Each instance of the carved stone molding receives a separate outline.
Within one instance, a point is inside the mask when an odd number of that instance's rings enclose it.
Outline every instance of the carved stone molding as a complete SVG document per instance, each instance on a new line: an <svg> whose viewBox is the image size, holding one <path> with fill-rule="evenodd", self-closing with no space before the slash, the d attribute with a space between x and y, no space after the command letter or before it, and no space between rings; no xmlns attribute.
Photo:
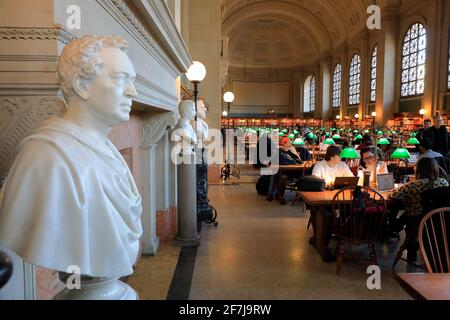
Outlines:
<svg viewBox="0 0 450 320"><path fill-rule="evenodd" d="M34 129L44 120L53 116L58 115L64 112L66 108L64 102L60 99L56 97L28 96L0 96L0 177L4 177L9 169L13 161L18 143Z"/></svg>
<svg viewBox="0 0 450 320"><path fill-rule="evenodd" d="M142 129L141 136L141 147L148 147L157 144L162 138L169 128L173 128L178 122L179 118L178 112L164 112L162 113L150 113L144 116L143 119Z"/></svg>
<svg viewBox="0 0 450 320"><path fill-rule="evenodd" d="M61 27L62 26L54 25L56 26L46 27L0 27L0 39L11 40L56 40L64 44L67 44L71 41L77 38L77 37L73 35Z"/></svg>
<svg viewBox="0 0 450 320"><path fill-rule="evenodd" d="M97 0L98 3L113 16L121 22L119 23L131 33L141 44L172 76L176 77L185 70L178 70L180 69L168 56L160 46L156 40L154 35L150 33L141 21L131 9L125 0Z"/></svg>

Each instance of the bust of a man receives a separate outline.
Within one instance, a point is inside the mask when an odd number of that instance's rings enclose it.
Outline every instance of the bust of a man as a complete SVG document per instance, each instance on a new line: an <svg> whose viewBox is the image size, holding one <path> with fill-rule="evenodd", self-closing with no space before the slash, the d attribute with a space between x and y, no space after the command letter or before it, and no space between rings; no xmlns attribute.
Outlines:
<svg viewBox="0 0 450 320"><path fill-rule="evenodd" d="M142 229L140 217L142 211L141 198L129 169L121 155L106 136L113 126L129 120L132 100L137 94L134 84L136 73L127 53L127 43L119 36L85 36L73 41L64 48L58 64L58 75L67 104L67 110L61 118L51 119L20 143L18 153L0 192L0 244L14 251L26 261L50 269L66 272L70 265L79 266L81 274L96 277L122 277L133 273L133 265L136 261Z"/></svg>
<svg viewBox="0 0 450 320"><path fill-rule="evenodd" d="M207 141L207 140L209 136L209 128L207 123L206 122L206 107L203 100L199 99L197 103L197 129L196 127L197 132L197 136L199 143L200 141L202 142Z"/></svg>
<svg viewBox="0 0 450 320"><path fill-rule="evenodd" d="M190 122L194 119L195 115L195 105L193 101L189 100L184 100L179 103L179 107L180 119L175 131L178 139L182 141L183 147L186 151L186 147L190 146L194 147L197 143L197 136L193 127L192 127Z"/></svg>

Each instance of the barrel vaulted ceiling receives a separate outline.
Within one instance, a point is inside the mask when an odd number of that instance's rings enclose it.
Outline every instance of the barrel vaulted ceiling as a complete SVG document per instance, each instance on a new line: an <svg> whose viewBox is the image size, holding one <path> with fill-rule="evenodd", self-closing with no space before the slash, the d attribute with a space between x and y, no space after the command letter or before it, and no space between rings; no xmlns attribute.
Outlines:
<svg viewBox="0 0 450 320"><path fill-rule="evenodd" d="M228 53L228 59L231 67L257 68L298 66L311 63L325 53L330 52L365 28L367 17L367 8L371 5L375 4L381 7L397 7L403 0L224 0L224 5L222 34L229 38Z"/></svg>

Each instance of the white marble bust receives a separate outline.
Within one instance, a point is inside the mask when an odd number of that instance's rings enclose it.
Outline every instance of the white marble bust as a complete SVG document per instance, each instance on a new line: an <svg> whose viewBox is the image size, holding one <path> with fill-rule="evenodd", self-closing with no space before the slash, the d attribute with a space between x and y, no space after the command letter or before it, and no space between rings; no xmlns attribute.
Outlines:
<svg viewBox="0 0 450 320"><path fill-rule="evenodd" d="M177 139L182 141L183 149L184 147L184 152L189 148L194 147L197 143L197 136L194 129L191 124L191 122L195 116L195 105L193 101L189 100L184 100L179 103L179 107L180 119L178 124L176 128L175 127Z"/></svg>
<svg viewBox="0 0 450 320"><path fill-rule="evenodd" d="M64 48L58 64L58 75L67 104L67 110L61 118L51 119L20 143L18 153L0 192L0 245L12 249L27 262L51 269L65 272L70 265L80 266L81 274L96 277L119 277L133 274L133 265L136 261L142 229L140 217L142 211L141 198L129 169L120 153L106 137L112 126L129 120L132 100L137 94L134 84L136 73L127 53L127 43L119 36L85 36L73 41Z"/></svg>
<svg viewBox="0 0 450 320"><path fill-rule="evenodd" d="M197 133L197 138L199 142L204 142L208 140L209 134L209 129L208 125L205 120L206 120L206 107L203 100L199 99L197 103L197 129L196 127Z"/></svg>

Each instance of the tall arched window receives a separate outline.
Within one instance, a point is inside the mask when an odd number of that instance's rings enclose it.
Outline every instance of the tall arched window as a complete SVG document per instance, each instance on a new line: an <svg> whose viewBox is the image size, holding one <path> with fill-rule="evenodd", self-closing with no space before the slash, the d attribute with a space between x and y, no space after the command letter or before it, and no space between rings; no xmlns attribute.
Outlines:
<svg viewBox="0 0 450 320"><path fill-rule="evenodd" d="M306 112L313 112L315 109L316 84L316 80L314 76L312 75L306 79L304 87L304 106L303 111Z"/></svg>
<svg viewBox="0 0 450 320"><path fill-rule="evenodd" d="M375 102L376 100L377 77L377 46L374 47L372 54L371 65L371 69L370 78L371 76L370 83L370 102Z"/></svg>
<svg viewBox="0 0 450 320"><path fill-rule="evenodd" d="M334 69L333 75L332 100L332 107L337 109L341 107L341 93L342 73L342 68L341 64L337 64Z"/></svg>
<svg viewBox="0 0 450 320"><path fill-rule="evenodd" d="M401 96L404 97L419 95L424 94L425 80L427 36L425 27L419 23L414 23L408 30L403 41L402 58L401 89Z"/></svg>
<svg viewBox="0 0 450 320"><path fill-rule="evenodd" d="M361 59L359 55L355 54L352 59L350 64L349 81L349 105L356 105L360 103L360 86L361 78L360 80L361 72Z"/></svg>

